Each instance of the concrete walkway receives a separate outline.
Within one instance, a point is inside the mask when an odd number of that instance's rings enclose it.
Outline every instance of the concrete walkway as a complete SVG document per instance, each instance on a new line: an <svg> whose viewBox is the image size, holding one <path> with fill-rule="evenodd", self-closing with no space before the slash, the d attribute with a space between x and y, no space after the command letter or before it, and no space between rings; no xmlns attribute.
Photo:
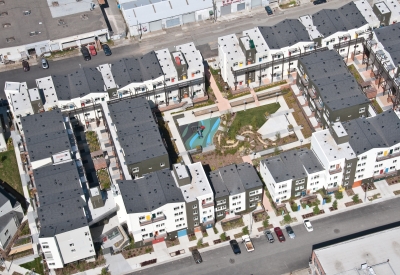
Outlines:
<svg viewBox="0 0 400 275"><path fill-rule="evenodd" d="M255 101L254 102L256 106L260 106L260 104L257 96L253 88L250 88L250 92L253 97Z"/></svg>
<svg viewBox="0 0 400 275"><path fill-rule="evenodd" d="M212 89L217 100L217 105L220 112L231 109L231 107L228 99L224 98L221 93L221 92L218 87L212 74L210 76L210 85Z"/></svg>

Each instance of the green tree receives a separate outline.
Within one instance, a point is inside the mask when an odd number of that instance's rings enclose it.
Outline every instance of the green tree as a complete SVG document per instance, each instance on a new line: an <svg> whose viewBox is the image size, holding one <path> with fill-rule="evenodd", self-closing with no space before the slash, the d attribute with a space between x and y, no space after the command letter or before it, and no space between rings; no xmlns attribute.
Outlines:
<svg viewBox="0 0 400 275"><path fill-rule="evenodd" d="M288 214L284 215L284 220L286 223L290 223L292 219L290 215L291 214Z"/></svg>
<svg viewBox="0 0 400 275"><path fill-rule="evenodd" d="M243 235L248 235L249 233L248 226L246 226L242 228L242 231Z"/></svg>
<svg viewBox="0 0 400 275"><path fill-rule="evenodd" d="M337 209L337 200L334 200L332 206L334 209Z"/></svg>
<svg viewBox="0 0 400 275"><path fill-rule="evenodd" d="M343 193L341 191L337 191L336 193L335 191L335 199L339 200L343 198Z"/></svg>
<svg viewBox="0 0 400 275"><path fill-rule="evenodd" d="M218 234L218 230L214 225L213 230L215 234Z"/></svg>
<svg viewBox="0 0 400 275"><path fill-rule="evenodd" d="M353 196L352 199L354 203L358 203L359 202L359 198L358 194L357 194Z"/></svg>
<svg viewBox="0 0 400 275"><path fill-rule="evenodd" d="M320 210L318 206L315 206L313 209L313 213L316 215L318 215L320 212Z"/></svg>
<svg viewBox="0 0 400 275"><path fill-rule="evenodd" d="M226 233L224 232L220 235L220 239L223 241L227 240L226 239Z"/></svg>
<svg viewBox="0 0 400 275"><path fill-rule="evenodd" d="M280 132L276 132L275 136L276 138L277 143L281 138L281 136Z"/></svg>
<svg viewBox="0 0 400 275"><path fill-rule="evenodd" d="M266 228L269 226L269 220L267 217L263 222L263 227Z"/></svg>
<svg viewBox="0 0 400 275"><path fill-rule="evenodd" d="M203 238L200 238L197 243L197 247L202 247L203 243Z"/></svg>

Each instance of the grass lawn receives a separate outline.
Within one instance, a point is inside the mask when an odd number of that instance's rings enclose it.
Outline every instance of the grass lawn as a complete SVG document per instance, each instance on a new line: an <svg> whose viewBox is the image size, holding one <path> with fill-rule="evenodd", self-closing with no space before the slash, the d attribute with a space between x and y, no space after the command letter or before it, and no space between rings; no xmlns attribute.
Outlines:
<svg viewBox="0 0 400 275"><path fill-rule="evenodd" d="M90 152L94 152L100 150L100 146L98 141L96 132L92 131L88 131L86 132L85 133L87 142L89 145Z"/></svg>
<svg viewBox="0 0 400 275"><path fill-rule="evenodd" d="M45 275L44 274L43 266L41 262L41 258L40 257L36 258L35 257L34 261L19 265L29 270L35 269L35 273L41 274Z"/></svg>
<svg viewBox="0 0 400 275"><path fill-rule="evenodd" d="M6 182L22 195L23 195L22 183L21 182L16 158L15 153L15 151L9 149L8 151L0 153L0 179Z"/></svg>
<svg viewBox="0 0 400 275"><path fill-rule="evenodd" d="M254 108L243 111L237 112L233 122L229 129L228 134L229 138L233 139L239 132L240 128L247 125L251 125L254 127L259 128L266 122L265 113L267 112L270 114L275 113L280 107L279 102L270 104Z"/></svg>

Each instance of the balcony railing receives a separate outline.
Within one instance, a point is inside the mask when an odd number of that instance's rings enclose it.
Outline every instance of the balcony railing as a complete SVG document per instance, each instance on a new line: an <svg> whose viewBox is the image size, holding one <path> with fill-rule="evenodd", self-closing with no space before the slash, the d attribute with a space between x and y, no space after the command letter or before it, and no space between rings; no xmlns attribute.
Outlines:
<svg viewBox="0 0 400 275"><path fill-rule="evenodd" d="M396 153L385 155L387 156L378 156L376 159L377 162L388 159L393 158L399 156L400 156L400 152L396 152Z"/></svg>
<svg viewBox="0 0 400 275"><path fill-rule="evenodd" d="M341 167L333 170L329 170L329 173L330 175L342 172L342 168Z"/></svg>
<svg viewBox="0 0 400 275"><path fill-rule="evenodd" d="M316 106L317 109L321 111L322 109L322 105L318 100L314 100L314 102Z"/></svg>
<svg viewBox="0 0 400 275"><path fill-rule="evenodd" d="M155 222L161 221L166 219L166 216L164 215L160 216L159 216L155 218L153 218L149 220L140 221L140 226L143 226L148 225Z"/></svg>
<svg viewBox="0 0 400 275"><path fill-rule="evenodd" d="M389 172L376 175L373 176L374 179L378 179L387 177L393 175L397 174L397 171L395 170L390 172Z"/></svg>
<svg viewBox="0 0 400 275"><path fill-rule="evenodd" d="M309 88L311 89L308 89L308 93L309 95L312 99L316 99L317 96L316 95L313 89Z"/></svg>
<svg viewBox="0 0 400 275"><path fill-rule="evenodd" d="M211 203L206 203L202 204L202 208L207 208L213 206L214 206L214 202L209 202Z"/></svg>
<svg viewBox="0 0 400 275"><path fill-rule="evenodd" d="M300 76L301 81L305 87L308 87L309 82L308 79L304 78L304 76Z"/></svg>

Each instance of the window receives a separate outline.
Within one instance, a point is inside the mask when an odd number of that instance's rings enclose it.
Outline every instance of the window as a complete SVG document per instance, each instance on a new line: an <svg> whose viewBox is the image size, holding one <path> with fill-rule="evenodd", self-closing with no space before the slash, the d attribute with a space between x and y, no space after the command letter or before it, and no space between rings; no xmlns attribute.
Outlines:
<svg viewBox="0 0 400 275"><path fill-rule="evenodd" d="M74 247L74 243L70 243L70 247Z"/></svg>
<svg viewBox="0 0 400 275"><path fill-rule="evenodd" d="M220 217L224 215L224 212L218 212L217 215L217 217Z"/></svg>
<svg viewBox="0 0 400 275"><path fill-rule="evenodd" d="M259 198L259 196L257 196L253 199L258 200Z"/></svg>
<svg viewBox="0 0 400 275"><path fill-rule="evenodd" d="M398 160L393 160L393 163L396 163L397 161Z"/></svg>
<svg viewBox="0 0 400 275"><path fill-rule="evenodd" d="M162 233L160 232L165 232L165 229L160 229L159 232Z"/></svg>
<svg viewBox="0 0 400 275"><path fill-rule="evenodd" d="M360 159L363 160L367 159L367 156L364 156Z"/></svg>
<svg viewBox="0 0 400 275"><path fill-rule="evenodd" d="M364 113L365 111L365 107L359 109L359 113Z"/></svg>
<svg viewBox="0 0 400 275"><path fill-rule="evenodd" d="M340 49L340 52L343 52L347 49Z"/></svg>
<svg viewBox="0 0 400 275"><path fill-rule="evenodd" d="M5 235L6 237L8 235L9 231L10 230L6 230Z"/></svg>
<svg viewBox="0 0 400 275"><path fill-rule="evenodd" d="M47 263L50 265L55 265L55 263Z"/></svg>
<svg viewBox="0 0 400 275"><path fill-rule="evenodd" d="M249 207L255 207L257 205L255 203L251 203L250 202Z"/></svg>
<svg viewBox="0 0 400 275"><path fill-rule="evenodd" d="M339 121L340 121L340 116L336 118L337 123Z"/></svg>
<svg viewBox="0 0 400 275"><path fill-rule="evenodd" d="M194 226L198 226L199 224L199 222L195 222L194 225ZM160 232L161 232L161 231L160 230Z"/></svg>
<svg viewBox="0 0 400 275"><path fill-rule="evenodd" d="M193 209L197 209L197 205L198 204L192 206Z"/></svg>
<svg viewBox="0 0 400 275"><path fill-rule="evenodd" d="M207 214L207 211L203 211L203 214Z"/></svg>
<svg viewBox="0 0 400 275"><path fill-rule="evenodd" d="M146 217L143 216L139 217L139 221L146 219L144 218Z"/></svg>
<svg viewBox="0 0 400 275"><path fill-rule="evenodd" d="M184 218L180 218L181 221L185 219Z"/></svg>
<svg viewBox="0 0 400 275"><path fill-rule="evenodd" d="M193 214L198 214L198 212L199 211L195 210L194 209Z"/></svg>
<svg viewBox="0 0 400 275"><path fill-rule="evenodd" d="M378 156L383 155L383 151L379 152L378 151Z"/></svg>
<svg viewBox="0 0 400 275"><path fill-rule="evenodd" d="M241 210L241 207L239 207L235 209L237 211Z"/></svg>
<svg viewBox="0 0 400 275"><path fill-rule="evenodd" d="M174 211L179 210L179 205L178 207L174 207Z"/></svg>
<svg viewBox="0 0 400 275"><path fill-rule="evenodd" d="M349 181L345 181L344 184L346 187L349 183Z"/></svg>
<svg viewBox="0 0 400 275"><path fill-rule="evenodd" d="M352 170L346 170L346 174L349 174L351 171Z"/></svg>
<svg viewBox="0 0 400 275"><path fill-rule="evenodd" d="M160 162L160 167L164 167L165 165L165 163L163 161L161 164Z"/></svg>
<svg viewBox="0 0 400 275"><path fill-rule="evenodd" d="M350 168L352 165L352 163L348 163L346 167Z"/></svg>
<svg viewBox="0 0 400 275"><path fill-rule="evenodd" d="M47 245L43 245L42 248L44 249L48 249L50 247Z"/></svg>
<svg viewBox="0 0 400 275"><path fill-rule="evenodd" d="M163 214L163 212L157 212L157 216L159 216Z"/></svg>
<svg viewBox="0 0 400 275"><path fill-rule="evenodd" d="M330 168L330 169L334 169L336 166L335 165L331 165Z"/></svg>
<svg viewBox="0 0 400 275"><path fill-rule="evenodd" d="M77 250L73 249L72 248L71 252L75 252Z"/></svg>
<svg viewBox="0 0 400 275"><path fill-rule="evenodd" d="M175 219L175 222L178 222L179 220L180 219Z"/></svg>
<svg viewBox="0 0 400 275"><path fill-rule="evenodd" d="M226 199L218 201L217 200L217 205L221 204L225 204L226 203Z"/></svg>
<svg viewBox="0 0 400 275"><path fill-rule="evenodd" d="M136 168L132 168L132 173L138 173L139 171L139 167L134 167Z"/></svg>
<svg viewBox="0 0 400 275"><path fill-rule="evenodd" d="M145 228L144 228L140 230L143 232L145 232Z"/></svg>
<svg viewBox="0 0 400 275"><path fill-rule="evenodd" d="M85 232L85 236L88 236L89 234L89 232Z"/></svg>
<svg viewBox="0 0 400 275"><path fill-rule="evenodd" d="M196 216L192 219L195 221L198 220L198 216Z"/></svg>

